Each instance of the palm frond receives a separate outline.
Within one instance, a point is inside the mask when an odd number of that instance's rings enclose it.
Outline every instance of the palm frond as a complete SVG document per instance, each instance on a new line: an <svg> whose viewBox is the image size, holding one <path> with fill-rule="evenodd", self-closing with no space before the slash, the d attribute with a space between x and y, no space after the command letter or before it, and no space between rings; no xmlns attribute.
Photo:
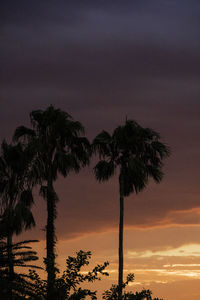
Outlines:
<svg viewBox="0 0 200 300"><path fill-rule="evenodd" d="M102 131L101 133L97 135L93 141L92 145L92 149L93 153L97 154L98 153L102 159L110 155L111 153L111 149L113 141L111 135L106 131Z"/></svg>
<svg viewBox="0 0 200 300"><path fill-rule="evenodd" d="M31 137L35 137L35 133L34 130L31 129L24 126L19 126L15 131L13 137L13 141L15 142L22 138L23 140L33 138Z"/></svg>
<svg viewBox="0 0 200 300"><path fill-rule="evenodd" d="M111 177L112 177L115 171L115 166L113 161L110 161L108 162L104 160L100 160L96 165L94 168L94 171L96 179L101 182L106 181Z"/></svg>
<svg viewBox="0 0 200 300"><path fill-rule="evenodd" d="M46 201L47 197L47 186L41 185L40 187L40 191L39 192L40 196L42 196Z"/></svg>

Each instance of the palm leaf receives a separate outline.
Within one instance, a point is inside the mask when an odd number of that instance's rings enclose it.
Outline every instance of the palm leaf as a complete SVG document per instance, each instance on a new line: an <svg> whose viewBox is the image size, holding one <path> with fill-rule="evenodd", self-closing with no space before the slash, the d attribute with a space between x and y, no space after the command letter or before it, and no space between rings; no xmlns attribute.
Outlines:
<svg viewBox="0 0 200 300"><path fill-rule="evenodd" d="M104 160L100 160L96 165L94 168L94 171L96 179L101 182L103 181L107 181L111 176L113 176L115 169L115 167L113 161L110 161L108 162Z"/></svg>

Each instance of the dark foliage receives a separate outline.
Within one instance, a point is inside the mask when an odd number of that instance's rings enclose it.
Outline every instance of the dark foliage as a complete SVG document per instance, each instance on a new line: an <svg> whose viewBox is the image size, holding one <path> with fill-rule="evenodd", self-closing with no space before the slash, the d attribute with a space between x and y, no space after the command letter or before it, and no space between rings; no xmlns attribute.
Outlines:
<svg viewBox="0 0 200 300"><path fill-rule="evenodd" d="M152 292L149 290L147 290L143 289L142 291L133 293L134 292L126 292L125 289L126 287L129 283L134 281L134 274L128 274L126 282L125 281L122 285L122 299L125 300L162 300L164 299L152 298ZM103 299L108 300L118 300L119 298L119 291L120 293L119 286L117 285L112 285L112 287L108 290L106 290L103 294Z"/></svg>
<svg viewBox="0 0 200 300"><path fill-rule="evenodd" d="M30 280L30 276L25 273L18 272L13 272L12 278L10 278L9 269L8 253L7 243L1 238L0 245L0 299L5 300L12 298L13 300L18 299L25 299L29 296L33 296L34 292L33 285ZM42 269L34 264L31 264L35 261L38 260L37 253L31 249L30 243L39 242L36 240L28 240L24 241L12 244L12 257L13 267L19 269L19 267L23 268L33 268ZM12 294L9 292L12 291Z"/></svg>
<svg viewBox="0 0 200 300"><path fill-rule="evenodd" d="M88 265L91 257L91 252L85 252L81 250L77 253L76 257L71 257L69 256L66 260L66 269L61 276L55 279L54 299L61 300L67 299L72 300L77 300L84 299L88 296L93 300L97 299L96 295L96 291L91 291L87 289L80 287L84 282L93 282L101 279L100 275L108 276L108 273L104 271L108 263L106 262L102 265L98 265L91 271L82 273L82 268ZM34 286L34 298L30 298L31 300L36 299L41 300L46 299L47 293L47 280L41 280L37 273L33 271L30 272L31 281Z"/></svg>

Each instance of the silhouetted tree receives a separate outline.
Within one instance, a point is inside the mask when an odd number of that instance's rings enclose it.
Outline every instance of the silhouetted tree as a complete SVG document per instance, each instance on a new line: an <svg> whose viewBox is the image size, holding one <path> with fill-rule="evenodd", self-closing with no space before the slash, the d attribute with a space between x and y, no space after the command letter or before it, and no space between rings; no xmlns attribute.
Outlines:
<svg viewBox="0 0 200 300"><path fill-rule="evenodd" d="M149 290L147 290L143 289L142 291L133 293L134 292L125 292L126 285L127 287L129 283L134 281L134 274L128 274L126 281L122 283L122 292L123 292L121 297L123 297L120 299L127 300L164 300L162 299L156 298L152 298L152 292ZM117 285L112 285L112 287L108 290L106 290L103 294L103 299L108 300L118 300L119 298L119 286Z"/></svg>
<svg viewBox="0 0 200 300"><path fill-rule="evenodd" d="M30 160L28 149L24 149L20 143L16 145L7 144L4 140L1 145L0 168L0 205L1 209L0 228L1 235L7 238L7 248L8 264L9 278L11 282L14 276L13 253L13 249L12 240L13 234L17 234L21 233L23 229L27 229L35 225L34 219L31 211L31 207L33 203L32 191L32 187L28 179L28 168ZM12 289L10 289L10 294L9 299L12 299Z"/></svg>
<svg viewBox="0 0 200 300"><path fill-rule="evenodd" d="M32 111L30 114L32 129L21 126L16 129L14 136L14 140L20 139L27 143L34 153L34 157L32 165L32 176L41 186L40 193L47 201L47 214L46 237L46 248L47 252L46 257L46 267L48 275L47 286L47 299L55 299L54 294L55 278L56 274L55 261L55 228L54 221L56 217L56 202L58 198L54 189L53 182L56 180L59 173L65 177L72 171L79 172L81 168L89 163L90 153L90 145L87 138L80 136L84 134L84 128L80 122L74 121L70 115L65 112L51 106L44 110L40 110Z"/></svg>
<svg viewBox="0 0 200 300"><path fill-rule="evenodd" d="M93 142L93 148L95 152L99 153L100 160L96 165L94 169L96 179L101 182L107 180L114 175L115 171L119 171L120 210L119 233L119 275L118 279L119 293L119 299L122 299L123 267L123 235L124 213L124 197L128 196L133 192L137 193L145 188L150 178L153 178L154 181L158 183L161 181L163 175L162 168L162 160L169 155L169 148L164 144L160 142L160 135L156 132L149 128L142 128L137 122L130 120L126 120L125 125L117 127L111 136L108 132L104 131L97 135Z"/></svg>
<svg viewBox="0 0 200 300"><path fill-rule="evenodd" d="M10 264L9 266L8 255L7 256L8 251L7 244L2 237L0 240L0 299L3 300L13 299L11 300L20 299L24 299L28 296L34 296L34 292L33 285L30 280L30 276L28 274L16 272L13 271L12 278L10 280L9 270ZM40 268L40 267L33 265L32 262L38 260L37 253L31 249L33 248L28 244L33 243L38 241L36 240L29 240L25 241L22 241L12 244L12 261L13 267L32 268ZM10 290L13 290L11 295Z"/></svg>
<svg viewBox="0 0 200 300"><path fill-rule="evenodd" d="M89 296L93 300L97 299L96 295L96 291L92 291L79 286L85 282L93 282L96 280L101 280L100 275L104 275L109 276L105 269L109 262L105 262L104 264L95 266L92 271L82 273L82 268L88 265L91 257L91 252L85 252L81 250L77 253L76 257L71 257L69 256L66 260L66 269L63 273L62 276L58 277L55 281L55 289L54 294L56 300L66 300L64 299L73 300L78 300L85 299ZM30 274L34 288L34 297L28 299L33 300L42 300L46 299L47 289L47 281L40 279L39 275L35 271L31 271Z"/></svg>

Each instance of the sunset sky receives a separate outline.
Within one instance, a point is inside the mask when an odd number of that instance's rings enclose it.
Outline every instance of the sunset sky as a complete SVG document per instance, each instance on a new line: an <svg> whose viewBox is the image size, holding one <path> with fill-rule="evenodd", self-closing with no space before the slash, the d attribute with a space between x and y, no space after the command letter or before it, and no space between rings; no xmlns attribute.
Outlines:
<svg viewBox="0 0 200 300"><path fill-rule="evenodd" d="M125 122L126 116L137 121L143 126L153 128L161 134L162 140L170 146L172 154L165 162L163 182L158 185L150 182L146 190L138 195L133 194L125 200L125 275L131 272L135 273L135 280L130 289L140 290L144 287L152 290L155 296L170 300L200 299L200 133L200 0L88 0L32 1L0 0L0 139L10 140L15 128L20 125L29 125L29 113L35 109L45 109L51 104L67 112L84 125L90 142L103 128L111 133L115 127ZM56 224L58 243L57 249L59 266L63 270L66 257L81 249L93 252L91 265L108 260L110 276L95 286L100 290L107 288L117 280L117 262L119 202L117 177L103 184L97 183L92 172L95 161L94 157L90 166L81 171L79 175L71 175L65 179L61 178L56 182L55 187L60 199ZM42 258L45 239L46 210L44 202L34 190L35 205L33 210L37 225L35 229L24 234L23 238L37 238L41 241L36 247Z"/></svg>

